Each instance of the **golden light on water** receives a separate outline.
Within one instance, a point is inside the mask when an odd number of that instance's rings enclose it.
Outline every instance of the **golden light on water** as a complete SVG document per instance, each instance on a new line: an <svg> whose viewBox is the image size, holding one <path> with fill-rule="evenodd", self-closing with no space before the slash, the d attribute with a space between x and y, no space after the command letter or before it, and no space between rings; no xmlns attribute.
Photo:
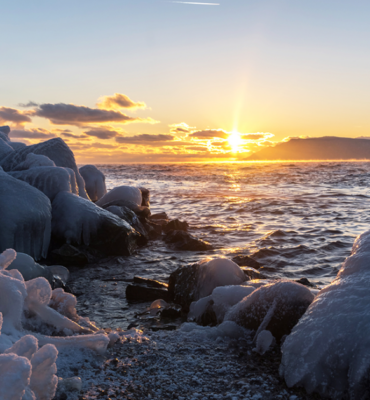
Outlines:
<svg viewBox="0 0 370 400"><path fill-rule="evenodd" d="M228 141L232 149L233 153L239 152L241 150L240 147L242 145L243 141L239 132L234 131L234 132L230 133L232 134L228 137Z"/></svg>

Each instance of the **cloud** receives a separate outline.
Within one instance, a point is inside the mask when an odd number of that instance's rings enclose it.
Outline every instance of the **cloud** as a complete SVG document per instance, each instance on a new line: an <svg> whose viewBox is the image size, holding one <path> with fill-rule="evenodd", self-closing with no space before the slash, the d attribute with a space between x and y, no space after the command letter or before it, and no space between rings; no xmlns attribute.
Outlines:
<svg viewBox="0 0 370 400"><path fill-rule="evenodd" d="M84 132L86 134L84 135L92 136L96 137L100 139L110 139L115 137L119 135L120 133L114 130L101 128L94 128Z"/></svg>
<svg viewBox="0 0 370 400"><path fill-rule="evenodd" d="M48 119L52 124L61 125L70 125L81 126L96 123L106 123L110 122L121 123L143 122L150 123L158 123L150 118L143 119L130 117L118 111L98 109L95 109L84 106L79 106L72 104L59 103L57 104L42 104L37 108L32 111L32 115Z"/></svg>
<svg viewBox="0 0 370 400"><path fill-rule="evenodd" d="M31 119L27 115L16 109L5 107L0 107L0 121L1 123L6 122L13 122L20 125L27 123L27 122L31 122Z"/></svg>
<svg viewBox="0 0 370 400"><path fill-rule="evenodd" d="M190 127L190 126L183 122L182 123L169 125L171 133L179 135L179 136L184 135L191 132L194 127Z"/></svg>
<svg viewBox="0 0 370 400"><path fill-rule="evenodd" d="M145 134L139 134L141 135L131 136L120 136L116 137L115 141L119 143L140 144L155 144L158 142L163 142L172 141L174 140L174 136L166 134L159 134L155 135Z"/></svg>
<svg viewBox="0 0 370 400"><path fill-rule="evenodd" d="M19 138L38 139L42 139L46 140L51 139L57 137L57 135L46 130L41 128L34 128L36 129L24 130L12 130L10 133L10 138Z"/></svg>
<svg viewBox="0 0 370 400"><path fill-rule="evenodd" d="M34 107L38 106L38 104L32 101L27 102L29 103L19 103L18 106L21 107L25 108Z"/></svg>
<svg viewBox="0 0 370 400"><path fill-rule="evenodd" d="M67 130L61 132L61 135L68 138L77 139L89 139L89 137L84 134L82 135L77 135L69 132L71 131ZM60 131L59 129L58 131Z"/></svg>
<svg viewBox="0 0 370 400"><path fill-rule="evenodd" d="M201 130L193 132L187 136L199 139L207 139L218 138L227 139L230 135L230 133L220 129L210 129L206 130Z"/></svg>
<svg viewBox="0 0 370 400"><path fill-rule="evenodd" d="M98 108L108 110L118 110L124 108L132 109L136 109L140 108L143 109L148 108L144 102L135 102L125 95L120 93L116 93L112 96L106 96L100 97L101 101L97 103Z"/></svg>
<svg viewBox="0 0 370 400"><path fill-rule="evenodd" d="M265 138L265 134L263 133L253 133L251 134L243 134L241 135L241 139L246 140L257 140Z"/></svg>

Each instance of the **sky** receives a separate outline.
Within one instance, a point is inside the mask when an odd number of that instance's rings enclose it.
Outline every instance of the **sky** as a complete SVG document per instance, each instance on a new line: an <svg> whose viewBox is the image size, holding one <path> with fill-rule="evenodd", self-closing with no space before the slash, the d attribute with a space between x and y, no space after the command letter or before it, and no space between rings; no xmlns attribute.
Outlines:
<svg viewBox="0 0 370 400"><path fill-rule="evenodd" d="M354 138L370 136L370 46L370 1L312 0L218 0L196 2L153 0L58 1L54 0L3 0L1 8L0 45L0 125L12 126L11 139L31 144L59 136L72 148L79 163L165 162L243 160L256 151L291 137L341 136Z"/></svg>

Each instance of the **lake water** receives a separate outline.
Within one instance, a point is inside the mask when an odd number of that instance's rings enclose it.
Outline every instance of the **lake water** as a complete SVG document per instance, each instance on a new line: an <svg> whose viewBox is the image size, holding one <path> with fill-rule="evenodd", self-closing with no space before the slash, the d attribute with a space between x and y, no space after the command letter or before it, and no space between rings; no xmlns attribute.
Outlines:
<svg viewBox="0 0 370 400"><path fill-rule="evenodd" d="M144 186L151 191L151 209L153 214L164 211L171 217L189 222L191 233L209 242L214 246L214 250L203 252L173 251L161 240L152 242L133 256L109 258L94 266L72 273L72 285L74 290L82 289L79 299L79 311L100 324L125 327L137 309L125 301L125 288L135 275L165 280L176 267L211 256L221 256L249 255L264 266L263 271L267 276L294 279L305 277L320 286L329 283L336 275L341 264L350 253L355 236L370 228L370 162L332 162L298 163L245 163L102 165L98 167L106 174L107 189L122 185ZM90 288L87 294L82 288L87 284Z"/></svg>

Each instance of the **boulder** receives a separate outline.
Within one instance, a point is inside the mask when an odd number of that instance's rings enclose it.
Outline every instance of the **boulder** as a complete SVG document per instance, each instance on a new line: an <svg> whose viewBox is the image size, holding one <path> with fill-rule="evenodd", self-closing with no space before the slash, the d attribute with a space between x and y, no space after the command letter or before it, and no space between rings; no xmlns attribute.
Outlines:
<svg viewBox="0 0 370 400"><path fill-rule="evenodd" d="M240 268L240 267L230 260L222 258L218 258L211 260L203 260L202 262L180 267L170 275L169 284L169 292L175 303L181 305L184 309L184 311L188 311L191 303L205 297L209 296L217 286L239 285L248 279Z"/></svg>
<svg viewBox="0 0 370 400"><path fill-rule="evenodd" d="M93 203L87 200L68 192L60 192L55 198L52 204L52 233L57 239L59 238L69 244L76 245L84 244L107 255L131 255L136 248L139 235L128 223L111 213L99 207Z"/></svg>
<svg viewBox="0 0 370 400"><path fill-rule="evenodd" d="M40 167L55 167L55 163L47 157L46 156L32 153L27 154L27 155L25 160L12 169L12 171L20 171L27 170L31 168Z"/></svg>
<svg viewBox="0 0 370 400"><path fill-rule="evenodd" d="M235 263L242 267L252 267L250 268L258 269L262 267L262 264L248 256L240 255L241 256L237 256L232 259Z"/></svg>
<svg viewBox="0 0 370 400"><path fill-rule="evenodd" d="M259 332L263 330L269 330L274 337L279 340L285 335L288 335L307 309L313 300L314 296L309 289L302 285L291 281L282 280L275 283L265 285L258 288L231 309L226 316L224 320L230 320L247 329Z"/></svg>
<svg viewBox="0 0 370 400"><path fill-rule="evenodd" d="M176 219L169 221L165 226L164 224L163 230L164 232L168 232L172 230L181 231L187 231L189 226L189 224L185 221L181 221L177 219Z"/></svg>
<svg viewBox="0 0 370 400"><path fill-rule="evenodd" d="M0 241L0 251L12 248L20 252L25 253L37 260L47 256L50 241L51 229L51 207L50 200L41 192L28 184L17 179L0 170L0 206L1 218Z"/></svg>
<svg viewBox="0 0 370 400"><path fill-rule="evenodd" d="M139 188L142 194L142 201L141 205L146 207L150 207L150 191L148 189L141 187Z"/></svg>
<svg viewBox="0 0 370 400"><path fill-rule="evenodd" d="M50 254L50 258L53 262L57 264L61 264L67 266L82 266L86 265L89 261L87 255L81 251L77 248L69 244L66 243L59 248L52 250Z"/></svg>
<svg viewBox="0 0 370 400"><path fill-rule="evenodd" d="M12 147L9 144L9 143L1 139L1 136L0 138L0 161L6 157L7 156L14 151Z"/></svg>
<svg viewBox="0 0 370 400"><path fill-rule="evenodd" d="M97 201L104 196L107 192L105 181L105 175L94 165L86 165L78 169L85 182L85 187L88 195L93 202Z"/></svg>
<svg viewBox="0 0 370 400"><path fill-rule="evenodd" d="M126 287L126 299L129 301L141 302L154 301L158 299L162 299L169 302L171 298L167 289L163 288L157 288L144 285L131 284Z"/></svg>
<svg viewBox="0 0 370 400"><path fill-rule="evenodd" d="M130 186L120 186L114 188L107 193L100 199L95 203L104 208L106 208L106 204L121 200L126 202L135 204L138 206L142 206L142 193L140 189L136 187Z"/></svg>
<svg viewBox="0 0 370 400"><path fill-rule="evenodd" d="M6 142L10 142L9 136L8 136L10 132L11 131L9 126L1 126L0 129L0 138Z"/></svg>
<svg viewBox="0 0 370 400"><path fill-rule="evenodd" d="M197 238L189 233L182 231L176 231L172 230L167 232L164 238L164 241L169 244L176 250L189 251L203 251L210 250L213 248L211 244L207 242Z"/></svg>
<svg viewBox="0 0 370 400"><path fill-rule="evenodd" d="M29 169L9 172L9 174L15 178L26 182L42 192L52 201L58 193L63 191L77 194L78 190L74 173L72 169L48 166L42 166L40 167L33 167Z"/></svg>
<svg viewBox="0 0 370 400"><path fill-rule="evenodd" d="M65 142L60 138L54 138L47 141L16 150L8 154L4 159L0 160L0 166L6 171L13 171L18 165L26 160L28 154L32 153L46 156L55 163L56 166L68 168L72 169L75 173L77 185L79 190L78 194L84 198L88 198L85 188L85 183L78 170L73 153Z"/></svg>

